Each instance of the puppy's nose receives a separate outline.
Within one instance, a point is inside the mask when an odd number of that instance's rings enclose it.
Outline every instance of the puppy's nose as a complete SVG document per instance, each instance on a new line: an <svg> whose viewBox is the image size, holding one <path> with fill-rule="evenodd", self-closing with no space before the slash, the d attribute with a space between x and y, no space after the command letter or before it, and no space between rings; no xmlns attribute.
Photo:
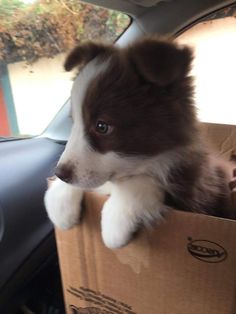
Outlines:
<svg viewBox="0 0 236 314"><path fill-rule="evenodd" d="M64 165L60 166L57 166L55 170L55 174L58 178L67 183L71 182L73 174L73 172L72 167Z"/></svg>

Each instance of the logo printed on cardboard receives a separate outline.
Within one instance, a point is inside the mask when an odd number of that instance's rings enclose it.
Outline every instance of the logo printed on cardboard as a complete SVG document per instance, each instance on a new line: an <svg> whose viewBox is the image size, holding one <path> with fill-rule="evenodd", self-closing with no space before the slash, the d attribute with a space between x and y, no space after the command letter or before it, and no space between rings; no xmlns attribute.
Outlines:
<svg viewBox="0 0 236 314"><path fill-rule="evenodd" d="M195 258L204 262L211 263L216 263L223 262L227 257L227 251L220 245L214 242L206 240L194 240L190 237L188 238L189 242L187 246L188 252Z"/></svg>

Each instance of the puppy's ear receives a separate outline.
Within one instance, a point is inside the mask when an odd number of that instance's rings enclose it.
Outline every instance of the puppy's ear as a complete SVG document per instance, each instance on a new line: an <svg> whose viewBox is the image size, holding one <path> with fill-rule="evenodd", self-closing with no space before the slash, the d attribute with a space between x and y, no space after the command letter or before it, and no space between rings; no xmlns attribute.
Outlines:
<svg viewBox="0 0 236 314"><path fill-rule="evenodd" d="M188 75L193 57L191 49L185 46L179 46L171 41L159 40L154 37L150 37L137 42L129 48L130 57L134 65L141 76L147 81L155 84L159 86L166 86L172 83L177 80L180 80Z"/></svg>
<svg viewBox="0 0 236 314"><path fill-rule="evenodd" d="M72 50L67 57L65 62L64 65L65 70L68 71L72 70L75 66L82 65L86 64L87 63L99 55L108 56L111 54L114 49L113 46L92 42L87 42L80 45L79 45Z"/></svg>

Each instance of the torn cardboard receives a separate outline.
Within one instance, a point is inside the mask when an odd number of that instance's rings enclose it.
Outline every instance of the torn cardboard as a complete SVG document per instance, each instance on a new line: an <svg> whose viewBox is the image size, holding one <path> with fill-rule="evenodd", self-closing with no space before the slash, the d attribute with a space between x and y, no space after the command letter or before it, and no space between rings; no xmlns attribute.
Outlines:
<svg viewBox="0 0 236 314"><path fill-rule="evenodd" d="M74 314L81 313L92 314L117 314L121 313L138 314L236 314L236 252L235 248L236 230L236 221L174 210L168 213L165 221L152 229L142 229L129 245L121 249L111 250L105 247L101 239L100 220L101 209L106 197L93 193L85 193L85 211L81 224L68 231L56 230L56 235L63 285L67 313ZM230 156L235 146L236 134L236 127L226 126L227 131L216 125L207 125L203 131L212 135L215 146L221 149L221 155ZM228 139L227 132L231 133Z"/></svg>

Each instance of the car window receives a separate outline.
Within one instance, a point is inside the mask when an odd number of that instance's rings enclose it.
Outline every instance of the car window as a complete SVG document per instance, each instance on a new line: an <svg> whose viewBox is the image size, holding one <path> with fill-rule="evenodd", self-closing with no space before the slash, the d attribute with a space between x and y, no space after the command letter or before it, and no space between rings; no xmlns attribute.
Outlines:
<svg viewBox="0 0 236 314"><path fill-rule="evenodd" d="M74 74L64 72L63 65L66 53L80 42L90 39L112 42L127 28L130 22L130 18L122 13L82 3L77 0L61 0L55 1L35 0L0 0L0 137L18 136L22 137L40 134L46 127L69 97Z"/></svg>
<svg viewBox="0 0 236 314"><path fill-rule="evenodd" d="M236 55L236 6L231 7L218 12L192 27L180 35L177 39L178 42L192 46L194 49L195 58L192 71L195 78L196 90L195 98L200 121L215 123L226 124L236 124L236 102L235 91Z"/></svg>

